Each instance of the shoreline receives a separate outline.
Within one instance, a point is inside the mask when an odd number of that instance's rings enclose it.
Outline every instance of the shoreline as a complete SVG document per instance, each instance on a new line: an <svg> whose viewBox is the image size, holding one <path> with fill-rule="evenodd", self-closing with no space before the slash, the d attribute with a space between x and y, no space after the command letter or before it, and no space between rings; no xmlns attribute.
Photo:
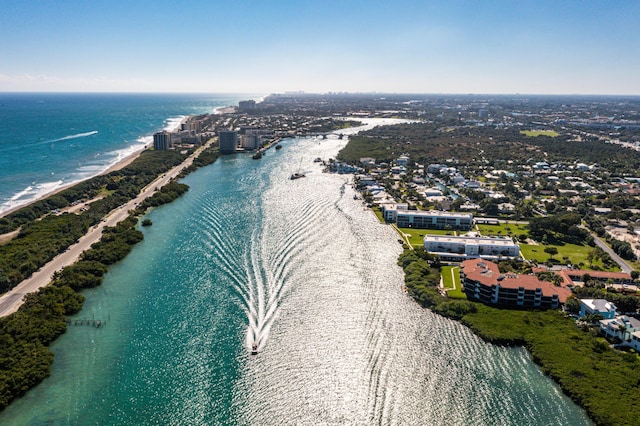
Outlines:
<svg viewBox="0 0 640 426"><path fill-rule="evenodd" d="M219 115L232 113L236 112L237 108L233 106L226 106L222 107L218 107L214 108L213 113L214 114Z"/></svg>
<svg viewBox="0 0 640 426"><path fill-rule="evenodd" d="M24 203L8 209L0 213L0 219L25 207L59 193L80 183L98 176L102 176L121 169L129 165L145 151L151 148L152 144L145 143L120 159L109 165L108 165L106 169L95 174L63 185L48 192L44 193L37 197ZM192 116L183 116L174 127L164 127L163 130L174 132L178 130L182 124ZM148 137L149 135L141 136L140 138ZM130 146L134 147L135 145Z"/></svg>
<svg viewBox="0 0 640 426"><path fill-rule="evenodd" d="M88 249L95 243L101 240L103 228L107 226L115 227L121 221L128 217L130 211L135 209L146 199L152 196L158 188L162 188L173 180L177 178L184 169L192 165L195 159L205 150L211 146L213 138L199 148L181 162L164 173L155 177L153 181L147 185L135 196L122 205L112 210L97 224L92 227L74 243L17 285L5 293L0 295L0 319L17 311L23 302L23 298L16 299L14 295L24 296L50 284L54 278L55 272L76 263L84 251ZM140 154L126 157L129 163ZM125 167L124 162L119 162L117 167Z"/></svg>

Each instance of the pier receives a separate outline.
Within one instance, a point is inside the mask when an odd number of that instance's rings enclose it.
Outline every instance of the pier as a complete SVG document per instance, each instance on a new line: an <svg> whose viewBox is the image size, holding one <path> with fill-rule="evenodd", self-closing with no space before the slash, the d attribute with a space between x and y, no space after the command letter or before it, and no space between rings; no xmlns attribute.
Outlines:
<svg viewBox="0 0 640 426"><path fill-rule="evenodd" d="M68 325L79 326L92 326L96 328L101 328L106 326L108 321L104 320L88 319L67 319L66 322Z"/></svg>

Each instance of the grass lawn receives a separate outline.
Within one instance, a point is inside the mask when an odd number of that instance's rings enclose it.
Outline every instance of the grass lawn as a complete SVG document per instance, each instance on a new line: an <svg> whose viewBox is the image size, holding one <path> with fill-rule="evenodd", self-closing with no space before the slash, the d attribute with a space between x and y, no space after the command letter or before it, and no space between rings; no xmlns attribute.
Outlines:
<svg viewBox="0 0 640 426"><path fill-rule="evenodd" d="M591 267L588 260L587 261L588 253L594 248L589 246L582 246L571 244L566 244L561 246L557 245L549 245L549 246L558 248L558 254L554 256L554 259L562 261L563 257L568 257L571 263L575 265L584 264L581 268L590 269ZM544 252L545 245L536 245L520 244L521 254L528 260L534 260L539 263L543 263L550 259L550 255ZM599 259L593 262L593 266L597 266L603 270L607 270ZM613 271L619 271L619 268L616 267L608 270Z"/></svg>
<svg viewBox="0 0 640 426"><path fill-rule="evenodd" d="M410 235L409 242L414 246L424 246L424 236L428 234L435 235L455 235L455 231L447 230L421 229L409 228L398 228L402 233Z"/></svg>
<svg viewBox="0 0 640 426"><path fill-rule="evenodd" d="M379 207L376 207L372 208L372 210L375 214L381 223L385 223L385 222L382 211L381 210Z"/></svg>
<svg viewBox="0 0 640 426"><path fill-rule="evenodd" d="M477 227L480 233L484 236L502 236L511 235L516 237L522 234L528 234L528 224L503 223L496 225L477 224Z"/></svg>
<svg viewBox="0 0 640 426"><path fill-rule="evenodd" d="M442 280L443 282L443 287L446 289L454 289L455 287L455 283L454 279L452 275L452 270L456 269L456 270L460 269L458 267L450 266L443 266L441 269ZM454 273L456 272L455 270Z"/></svg>
<svg viewBox="0 0 640 426"><path fill-rule="evenodd" d="M520 131L520 133L525 135L529 137L536 137L541 135L546 136L555 137L559 136L559 133L550 130L540 131L527 130L525 131Z"/></svg>
<svg viewBox="0 0 640 426"><path fill-rule="evenodd" d="M448 290L447 293L449 298L456 299L466 299L466 296L462 290L459 272L459 267L455 266L443 266L441 270L444 288Z"/></svg>

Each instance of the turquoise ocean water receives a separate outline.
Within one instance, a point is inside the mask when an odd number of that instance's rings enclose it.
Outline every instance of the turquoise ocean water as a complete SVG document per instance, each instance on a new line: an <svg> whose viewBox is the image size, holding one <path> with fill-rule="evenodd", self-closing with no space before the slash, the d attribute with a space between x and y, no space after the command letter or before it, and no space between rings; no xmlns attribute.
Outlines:
<svg viewBox="0 0 640 426"><path fill-rule="evenodd" d="M59 187L97 174L124 157L151 142L153 132L176 126L183 116L211 112L217 107L235 105L241 97L237 95L171 95L107 94L13 93L0 93L0 213L14 207L22 205Z"/></svg>
<svg viewBox="0 0 640 426"><path fill-rule="evenodd" d="M56 356L51 377L0 414L0 425L68 424L77 425L177 424L304 425L331 424L465 425L472 424L519 425L590 425L586 416L532 363L525 349L496 347L482 342L465 327L420 308L402 290L402 271L395 264L401 249L393 229L379 222L356 198L348 177L323 173L313 158L333 158L345 140L286 139L280 151L270 150L259 162L243 155L227 156L185 178L191 190L176 202L149 212L153 226L142 229L146 237L125 260L111 268L102 287L85 292L85 307L76 317L107 320L105 328L73 326L51 346ZM300 166L308 177L293 181L287 177ZM253 339L259 341L261 353L252 356L248 350Z"/></svg>

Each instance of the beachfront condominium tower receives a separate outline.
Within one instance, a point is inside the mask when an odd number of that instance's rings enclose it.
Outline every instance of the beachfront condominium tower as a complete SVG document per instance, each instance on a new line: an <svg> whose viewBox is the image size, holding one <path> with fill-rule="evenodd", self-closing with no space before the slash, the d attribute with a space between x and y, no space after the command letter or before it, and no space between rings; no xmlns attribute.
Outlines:
<svg viewBox="0 0 640 426"><path fill-rule="evenodd" d="M221 154L228 154L236 152L238 144L238 134L236 131L226 130L220 130L218 134L219 138L219 149Z"/></svg>
<svg viewBox="0 0 640 426"><path fill-rule="evenodd" d="M153 135L153 144L154 150L168 150L171 146L171 133L165 131L161 131L163 132L158 132Z"/></svg>

